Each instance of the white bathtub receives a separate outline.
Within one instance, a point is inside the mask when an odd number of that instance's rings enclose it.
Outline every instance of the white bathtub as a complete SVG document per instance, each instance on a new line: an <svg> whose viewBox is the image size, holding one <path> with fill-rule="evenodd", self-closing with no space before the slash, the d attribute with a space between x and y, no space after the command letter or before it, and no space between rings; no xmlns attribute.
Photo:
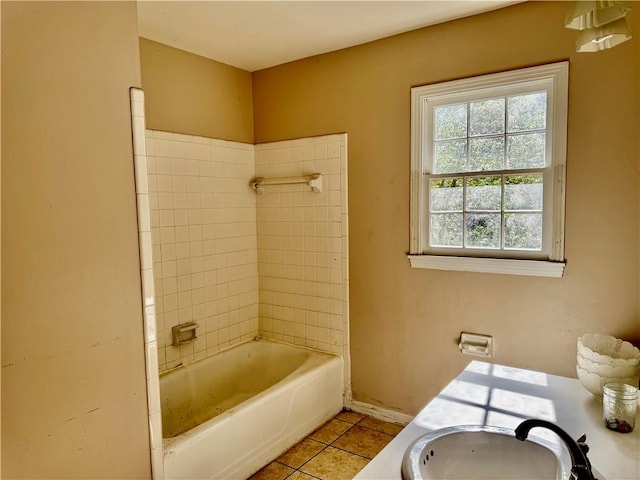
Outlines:
<svg viewBox="0 0 640 480"><path fill-rule="evenodd" d="M166 479L245 479L341 410L343 399L343 365L340 357L264 340L251 341L184 367L179 367L160 376L163 429L164 468Z"/></svg>

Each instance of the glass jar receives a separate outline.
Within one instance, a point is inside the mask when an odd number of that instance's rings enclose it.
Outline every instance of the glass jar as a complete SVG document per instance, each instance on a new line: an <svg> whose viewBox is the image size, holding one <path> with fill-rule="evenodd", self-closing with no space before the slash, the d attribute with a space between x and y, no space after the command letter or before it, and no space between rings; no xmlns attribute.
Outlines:
<svg viewBox="0 0 640 480"><path fill-rule="evenodd" d="M603 388L603 416L605 424L609 429L623 433L628 433L632 431L635 425L637 405L638 392L636 387L622 383L606 383Z"/></svg>

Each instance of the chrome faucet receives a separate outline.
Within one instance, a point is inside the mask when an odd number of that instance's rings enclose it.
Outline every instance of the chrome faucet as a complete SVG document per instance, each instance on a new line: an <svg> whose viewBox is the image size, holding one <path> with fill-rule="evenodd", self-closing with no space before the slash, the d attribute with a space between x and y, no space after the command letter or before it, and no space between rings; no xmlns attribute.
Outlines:
<svg viewBox="0 0 640 480"><path fill-rule="evenodd" d="M569 452L572 462L571 475L570 480L597 480L593 475L590 462L586 455L589 449L586 443L586 434L575 441L570 437L568 433L553 423L544 420L534 419L527 419L521 423L515 430L515 435L518 440L524 441L532 428L539 427L546 428L556 433L564 442Z"/></svg>

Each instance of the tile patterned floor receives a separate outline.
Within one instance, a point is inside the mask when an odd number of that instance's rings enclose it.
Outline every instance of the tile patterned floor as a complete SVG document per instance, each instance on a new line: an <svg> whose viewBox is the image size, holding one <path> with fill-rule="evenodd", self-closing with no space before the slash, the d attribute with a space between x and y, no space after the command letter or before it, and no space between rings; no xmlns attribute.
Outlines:
<svg viewBox="0 0 640 480"><path fill-rule="evenodd" d="M374 418L348 411L342 411L310 435L252 476L249 480L348 480L353 478L368 462L402 430L403 426L374 419Z"/></svg>

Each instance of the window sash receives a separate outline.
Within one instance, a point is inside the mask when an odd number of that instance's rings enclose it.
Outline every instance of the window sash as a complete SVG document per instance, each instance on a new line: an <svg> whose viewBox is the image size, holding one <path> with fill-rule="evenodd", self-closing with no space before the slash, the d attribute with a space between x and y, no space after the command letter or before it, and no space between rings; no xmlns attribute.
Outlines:
<svg viewBox="0 0 640 480"><path fill-rule="evenodd" d="M564 245L564 179L565 171L568 62L559 63L437 84L412 88L412 160L411 181L412 185L410 255L413 264L424 263L416 261L416 255L449 255L476 257L493 257L523 259L547 259L553 261L562 261ZM543 172L543 247L541 252L533 252L526 250L490 250L466 248L429 248L430 231L429 192L430 179L441 177L496 176L523 173L527 171ZM465 103L502 97L506 99L515 95L532 93L546 91L547 99L545 154L545 167L537 169L507 169L455 172L433 175L433 134L431 126L433 122L433 108L442 105ZM465 140L482 137L470 136L468 128ZM507 137L507 124L505 119L505 132L498 134Z"/></svg>
<svg viewBox="0 0 640 480"><path fill-rule="evenodd" d="M423 250L433 254L446 255L489 257L499 256L505 258L545 259L549 257L553 227L552 216L548 213L553 203L553 196L548 187L550 180L552 169L523 169L467 172L431 175L423 174L423 184L424 200L427 207L423 211ZM512 248L505 247L504 214L542 213L542 243L541 250ZM505 205L506 182L504 177L519 176L528 175L542 175L542 184L543 188L542 207L538 209L508 209ZM466 236L466 224L464 220L468 214L486 214L500 215L501 221L500 247L496 248L490 247L475 248L464 245ZM500 208L495 210L472 210L467 207L466 194L467 190L466 179L479 177L501 177L500 190ZM448 213L461 214L463 217L463 246L431 246L431 218L433 214L437 215ZM456 178L463 180L462 193L462 208L458 210L432 210L430 201L432 180Z"/></svg>
<svg viewBox="0 0 640 480"><path fill-rule="evenodd" d="M553 197L550 186L552 182L552 171L549 167L553 161L553 132L549 130L549 125L553 123L552 92L548 80L529 82L525 85L499 87L481 92L462 93L445 101L439 97L427 98L424 104L426 135L422 153L424 159L426 186L423 190L425 197L424 201L429 208L425 208L423 251L435 254L484 257L489 256L497 256L505 258L541 259L550 257L553 217L548 213L553 208ZM467 245L467 211L464 203L462 222L462 246L431 245L432 235L432 214L430 204L431 180L438 178L446 178L453 177L466 179L478 176L501 176L503 180L501 186L501 195L504 196L504 174L529 173L543 173L542 241L541 250L505 248L504 209L500 209L500 232L499 247L476 247ZM458 138L467 142L465 166L469 166L470 157L469 146L471 139L483 137L472 137L469 131L471 102L497 98L505 98L505 119L504 132L491 136L504 138L502 163L505 168L492 170L456 171L439 174L430 173L434 171L436 143L448 140L435 140L435 107L443 106L467 104L466 136ZM509 133L507 126L509 114L507 104L510 97L540 92L546 92L546 110L545 129L539 129L523 132ZM519 135L538 132L545 132L545 168L525 169L507 169L507 140L510 135ZM463 196L468 188L463 187Z"/></svg>

